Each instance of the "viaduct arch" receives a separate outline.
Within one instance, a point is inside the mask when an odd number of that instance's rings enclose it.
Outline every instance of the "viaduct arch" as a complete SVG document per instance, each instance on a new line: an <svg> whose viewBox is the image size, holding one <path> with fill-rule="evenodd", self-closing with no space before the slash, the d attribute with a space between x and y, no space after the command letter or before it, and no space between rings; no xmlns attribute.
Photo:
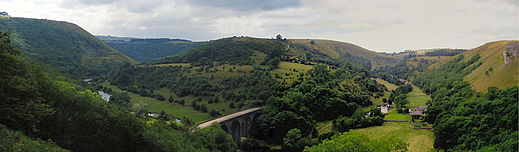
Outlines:
<svg viewBox="0 0 519 152"><path fill-rule="evenodd" d="M255 130L253 126L254 126L258 116L260 115L263 109L263 108L259 107L261 108L253 108L238 112L227 115L216 119L205 122L197 126L200 128L204 128L209 127L214 123L217 123L221 125L222 129L228 133L232 136L234 141L238 142L241 137L251 137L254 133Z"/></svg>

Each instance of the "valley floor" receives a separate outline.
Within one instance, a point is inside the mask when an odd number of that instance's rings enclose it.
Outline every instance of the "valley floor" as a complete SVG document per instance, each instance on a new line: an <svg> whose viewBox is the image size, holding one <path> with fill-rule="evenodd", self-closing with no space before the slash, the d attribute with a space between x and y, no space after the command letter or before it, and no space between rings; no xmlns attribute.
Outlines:
<svg viewBox="0 0 519 152"><path fill-rule="evenodd" d="M429 151L433 149L434 137L432 131L428 130L423 130L413 129L410 122L384 122L383 126L377 126L359 129L352 129L350 132L366 134L370 139L379 139L383 137L392 136L402 139L409 144L408 150L412 152L425 152Z"/></svg>
<svg viewBox="0 0 519 152"><path fill-rule="evenodd" d="M148 108L149 112L159 113L159 112L163 111L172 116L176 117L181 118L185 117L194 121L195 122L201 122L207 120L212 119L211 115L195 110L189 106L190 102L186 103L184 106L166 101L160 101L154 98L140 96L140 95L131 92L127 92L131 98L131 105L136 106L144 106ZM110 88L114 91L122 91L117 87L106 83L101 84L106 87Z"/></svg>

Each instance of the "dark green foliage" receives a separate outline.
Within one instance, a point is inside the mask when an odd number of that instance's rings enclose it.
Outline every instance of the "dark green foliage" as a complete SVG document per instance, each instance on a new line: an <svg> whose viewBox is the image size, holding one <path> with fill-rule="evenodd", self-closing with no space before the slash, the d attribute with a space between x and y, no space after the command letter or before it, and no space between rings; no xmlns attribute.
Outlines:
<svg viewBox="0 0 519 152"><path fill-rule="evenodd" d="M121 88L142 95L140 96L156 97L165 100L165 98L159 95L151 93L155 90L161 88L170 88L176 95L181 96L193 95L194 96L212 96L214 92L220 90L219 88L210 84L207 78L194 75L187 76L182 73L190 69L188 69L176 66L158 67L145 67L129 66L121 69L112 79L112 84L116 85Z"/></svg>
<svg viewBox="0 0 519 152"><path fill-rule="evenodd" d="M206 149L213 152L228 152L235 151L237 150L237 146L235 142L233 141L231 136L224 131L223 131L219 125L213 125L213 126L206 128L198 130L195 132L193 134L194 141L193 145L201 145Z"/></svg>
<svg viewBox="0 0 519 152"><path fill-rule="evenodd" d="M57 68L60 71L78 77L84 77L93 76L105 73L111 70L116 69L121 65L127 63L133 63L134 61L128 58L99 40L89 33L76 25L70 23L57 21L34 19L20 18L0 19L0 31L13 32L12 42L15 46L28 55L42 62Z"/></svg>
<svg viewBox="0 0 519 152"><path fill-rule="evenodd" d="M54 113L54 108L49 105L47 100L41 97L46 95L47 89L45 86L51 83L45 79L44 76L31 66L23 61L18 52L10 45L9 34L7 33L0 32L0 68L0 96L0 124L4 124L8 127L17 130L23 130L27 132L32 132L36 130L36 125L42 121L43 117L50 115Z"/></svg>
<svg viewBox="0 0 519 152"><path fill-rule="evenodd" d="M0 111L1 116L0 124L4 124L10 129L26 132L32 138L39 138L43 140L51 140L61 147L74 151L169 151L235 151L236 147L229 135L225 134L220 128L204 129L192 132L181 125L162 122L144 124L143 120L123 109L108 103L98 97L95 93L68 82L52 78L59 78L63 76L40 72L37 67L29 66L18 56L18 52L8 45L7 35L0 32L0 62L4 68L0 69L2 83L0 93ZM58 147L48 143L23 137L19 133L0 128L0 150L7 151L11 148L21 149L21 151L34 151L38 150L61 151ZM193 124L186 120L185 124Z"/></svg>
<svg viewBox="0 0 519 152"><path fill-rule="evenodd" d="M404 106L410 103L407 100L407 94L413 90L413 89L412 85L408 84L406 84L401 86L400 86L396 89L392 91L388 100L388 102L392 102L393 103L397 106L398 110L399 113L404 112L404 113L408 111L405 110L401 110L406 107Z"/></svg>
<svg viewBox="0 0 519 152"><path fill-rule="evenodd" d="M435 141L435 147L446 149L476 150L488 146L492 146L496 144L500 144L499 149L507 151L517 150L517 138L519 133L517 129L517 125L518 111L517 107L518 95L518 88L514 87L506 90L499 91L497 95L488 92L487 96L493 96L493 98L484 97L464 99L459 98L455 107L447 111L443 111L437 118L434 125ZM451 101L436 101L439 102L453 102ZM513 144L507 143L514 140Z"/></svg>
<svg viewBox="0 0 519 152"><path fill-rule="evenodd" d="M124 92L112 92L111 94L112 96L110 98L110 102L113 103L117 104L118 105L124 106L128 106L130 102L131 99L128 93Z"/></svg>
<svg viewBox="0 0 519 152"><path fill-rule="evenodd" d="M369 111L369 115L367 118L365 112L358 110L355 114L350 117L345 117L339 118L333 121L333 131L340 132L346 132L352 129L360 128L364 128L372 126L379 126L383 124L384 115L379 111L381 110L375 107Z"/></svg>
<svg viewBox="0 0 519 152"><path fill-rule="evenodd" d="M305 146L310 146L315 145L318 143L317 139L314 139L309 136L302 136L301 131L298 129L292 129L290 130L289 130L283 139L283 151L292 152L299 152L304 150Z"/></svg>
<svg viewBox="0 0 519 152"><path fill-rule="evenodd" d="M68 150L63 149L54 144L54 143L36 139L30 139L32 138L26 136L22 133L18 131L13 131L4 126L0 124L0 151L5 152L13 152L17 151L26 152L43 152L41 151L48 152L68 152Z"/></svg>
<svg viewBox="0 0 519 152"><path fill-rule="evenodd" d="M456 55L464 52L468 50L462 49L437 49L439 50L435 50L430 52L426 52L425 55L426 56L454 56Z"/></svg>
<svg viewBox="0 0 519 152"><path fill-rule="evenodd" d="M212 109L210 113L211 116L216 117L221 115L222 114L218 111L214 109Z"/></svg>
<svg viewBox="0 0 519 152"><path fill-rule="evenodd" d="M120 51L124 54L133 59L140 62L150 61L151 60L169 56L175 55L188 50L196 48L204 44L204 42L179 41L175 41L170 39L166 39L162 40L158 39L132 39L129 41L122 41L102 40L110 46Z"/></svg>
<svg viewBox="0 0 519 152"><path fill-rule="evenodd" d="M272 78L270 72L261 70L254 70L250 75L233 77L226 79L221 82L222 88L222 95L224 99L234 101L240 102L246 100L261 100L265 101L270 97L278 95L282 88L281 84Z"/></svg>

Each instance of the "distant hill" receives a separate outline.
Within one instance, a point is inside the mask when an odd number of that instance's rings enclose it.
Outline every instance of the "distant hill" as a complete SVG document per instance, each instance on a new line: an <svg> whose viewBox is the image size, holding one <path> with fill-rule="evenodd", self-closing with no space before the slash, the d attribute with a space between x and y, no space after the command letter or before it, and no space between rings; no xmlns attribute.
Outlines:
<svg viewBox="0 0 519 152"><path fill-rule="evenodd" d="M0 31L8 32L12 32L12 43L20 50L32 57L42 62L50 65L65 73L69 74L76 77L88 77L101 74L127 63L136 63L131 59L107 45L80 27L74 24L66 22L40 19L16 18L0 19Z"/></svg>
<svg viewBox="0 0 519 152"><path fill-rule="evenodd" d="M326 63L326 64L349 63L363 67L369 70L385 66L393 65L397 63L397 59L380 54L349 43L326 40L308 40L298 39L283 41L269 39L265 39L245 37L237 37L235 38L226 38L212 41L205 45L188 52L175 56L167 57L159 60L151 61L151 63L174 63L197 62L215 61L235 64L250 65L254 63L259 63L268 64L269 60L273 59L305 64ZM275 58L273 57L282 54L281 57Z"/></svg>
<svg viewBox="0 0 519 152"><path fill-rule="evenodd" d="M371 70L386 66L391 66L397 64L397 58L389 56L383 55L379 53L371 51L353 44L343 42L328 40L323 40L301 39L296 39L294 40L290 40L290 42L306 46L318 51L327 56L331 58L349 58L350 62L352 60L362 61L360 60L369 61L370 67L367 69L371 69Z"/></svg>
<svg viewBox="0 0 519 152"><path fill-rule="evenodd" d="M131 58L139 62L143 62L168 56L175 55L184 51L192 49L198 47L205 42L193 42L189 40L180 39L160 38L138 38L126 37L104 36L95 36L97 37L112 47L120 51Z"/></svg>

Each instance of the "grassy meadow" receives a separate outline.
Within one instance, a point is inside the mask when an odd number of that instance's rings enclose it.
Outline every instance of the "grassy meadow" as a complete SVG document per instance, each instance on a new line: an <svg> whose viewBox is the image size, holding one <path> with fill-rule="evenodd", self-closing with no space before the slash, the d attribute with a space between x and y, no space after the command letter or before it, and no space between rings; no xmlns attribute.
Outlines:
<svg viewBox="0 0 519 152"><path fill-rule="evenodd" d="M431 100L430 96L424 93L421 89L416 86L413 85L413 90L407 94L407 100L409 101L409 105L412 107L419 106L426 106L426 102L430 100Z"/></svg>
<svg viewBox="0 0 519 152"><path fill-rule="evenodd" d="M428 130L422 130L412 129L411 122L384 122L384 125L365 128L359 129L353 129L349 132L365 134L369 138L375 140L379 139L383 137L393 136L394 137L399 138L405 141L409 144L408 150L412 152L425 152L433 150L434 136L432 131Z"/></svg>

